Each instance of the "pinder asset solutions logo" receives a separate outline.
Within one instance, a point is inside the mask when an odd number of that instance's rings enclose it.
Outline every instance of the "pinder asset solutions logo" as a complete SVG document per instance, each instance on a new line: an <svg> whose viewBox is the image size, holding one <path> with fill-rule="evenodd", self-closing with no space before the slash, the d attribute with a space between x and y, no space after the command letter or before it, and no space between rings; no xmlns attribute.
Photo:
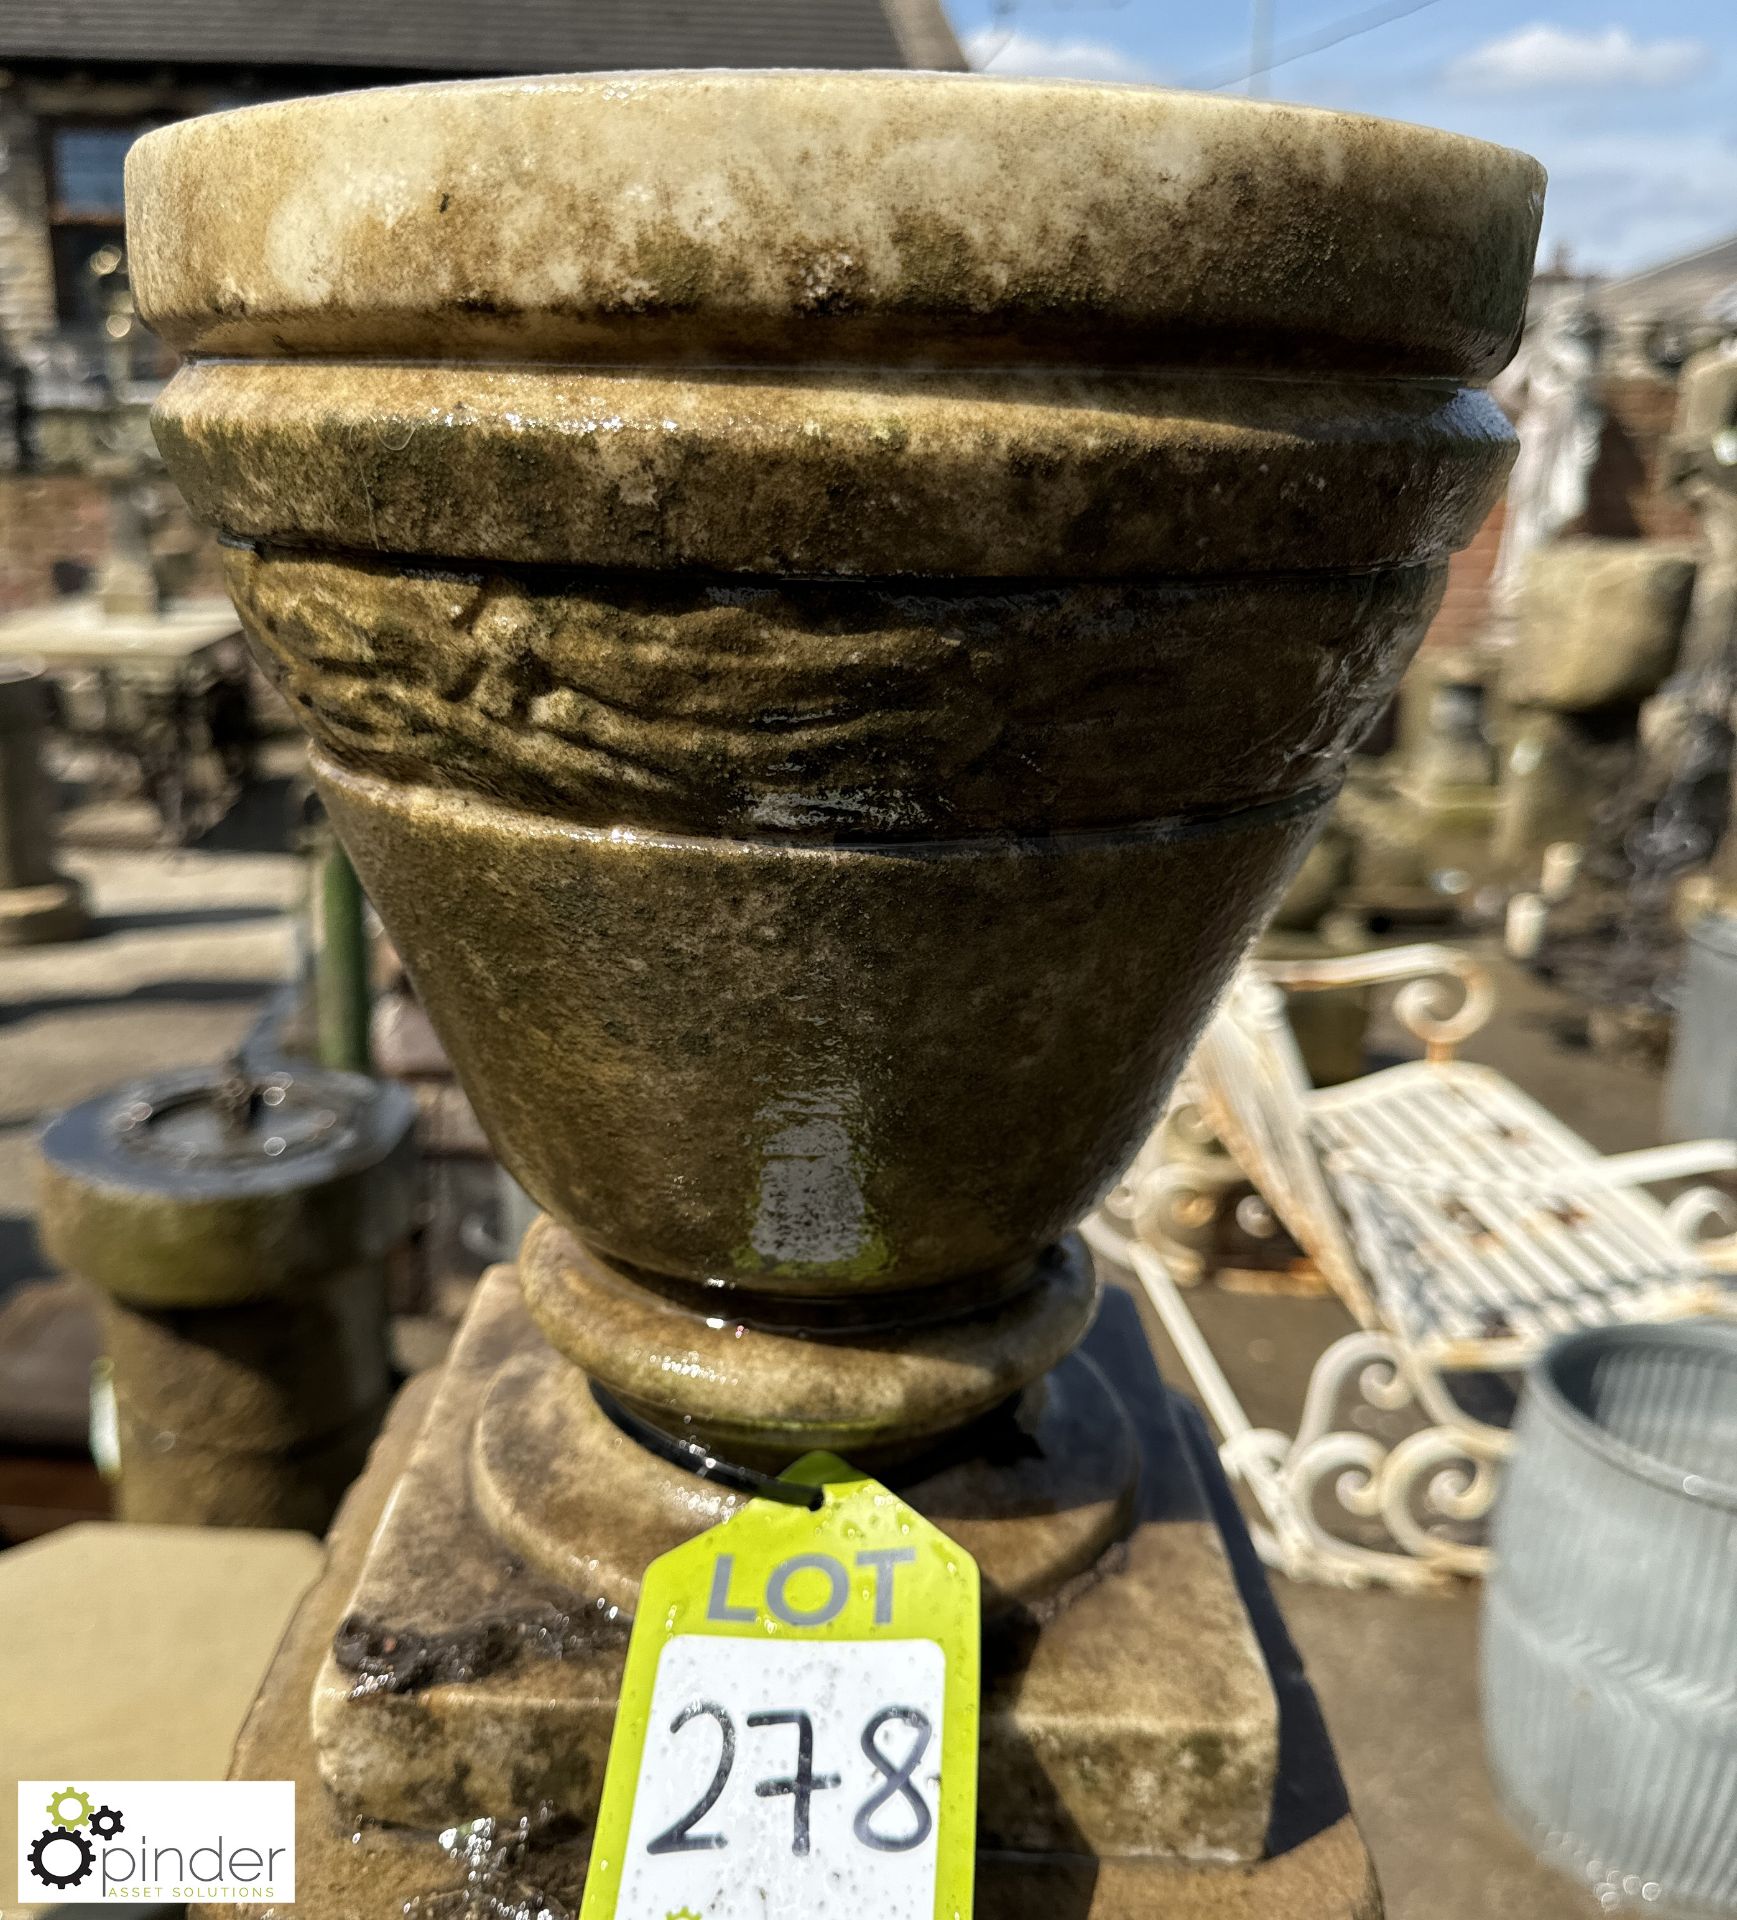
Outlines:
<svg viewBox="0 0 1737 1920"><path fill-rule="evenodd" d="M289 1782L117 1781L21 1781L18 1788L18 1897L21 1903L53 1902L68 1894L80 1901L139 1900L212 1903L294 1902L294 1785Z"/></svg>

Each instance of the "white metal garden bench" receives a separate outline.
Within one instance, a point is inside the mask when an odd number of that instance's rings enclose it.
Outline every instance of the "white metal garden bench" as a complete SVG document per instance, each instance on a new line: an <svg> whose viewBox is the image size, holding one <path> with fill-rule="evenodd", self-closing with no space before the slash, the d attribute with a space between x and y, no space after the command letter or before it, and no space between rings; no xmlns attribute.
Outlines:
<svg viewBox="0 0 1737 1920"><path fill-rule="evenodd" d="M1719 1139L1603 1157L1495 1070L1455 1059L1456 1047L1487 1020L1495 998L1486 972L1463 952L1422 944L1326 961L1247 963L1196 1048L1179 1098L1191 1101L1358 1323L1316 1363L1294 1435L1254 1427L1207 1343L1168 1264L1134 1227L1180 1173L1150 1147L1084 1228L1095 1248L1132 1269L1148 1293L1219 1431L1224 1465L1260 1508L1256 1540L1267 1562L1297 1577L1347 1585L1423 1586L1485 1570L1488 1552L1475 1535L1493 1500L1509 1433L1469 1412L1448 1386L1452 1376L1518 1370L1561 1332L1618 1320L1675 1318L1729 1308L1737 1212L1723 1194L1703 1187L1664 1206L1642 1190L1647 1184L1737 1168L1737 1143ZM1427 1057L1330 1088L1311 1087L1287 1017L1286 992L1402 983L1393 1012L1427 1047ZM1347 1401L1373 1410L1413 1413L1425 1423L1390 1447L1359 1427Z"/></svg>

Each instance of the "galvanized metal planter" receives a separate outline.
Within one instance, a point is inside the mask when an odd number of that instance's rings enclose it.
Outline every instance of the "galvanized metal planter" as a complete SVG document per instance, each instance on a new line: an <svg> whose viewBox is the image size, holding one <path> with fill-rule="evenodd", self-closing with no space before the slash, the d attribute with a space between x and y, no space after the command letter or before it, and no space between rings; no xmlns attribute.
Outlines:
<svg viewBox="0 0 1737 1920"><path fill-rule="evenodd" d="M1606 1901L1671 1913L1737 1914L1737 1324L1704 1321L1590 1330L1559 1342L1533 1372L1494 1526L1496 1568L1486 1588L1483 1657L1484 1716L1490 1766L1505 1806L1547 1860L1592 1882Z"/></svg>
<svg viewBox="0 0 1737 1920"><path fill-rule="evenodd" d="M1727 913L1706 914L1688 930L1685 967L1664 1104L1667 1137L1682 1139L1708 1134L1737 1136L1737 1026L1729 1017L1737 990L1737 918Z"/></svg>

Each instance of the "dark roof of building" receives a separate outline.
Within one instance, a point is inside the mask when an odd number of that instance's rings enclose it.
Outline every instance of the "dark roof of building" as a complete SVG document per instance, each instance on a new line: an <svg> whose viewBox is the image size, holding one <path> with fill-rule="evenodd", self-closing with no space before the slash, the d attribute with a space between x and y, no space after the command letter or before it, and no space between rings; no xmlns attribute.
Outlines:
<svg viewBox="0 0 1737 1920"><path fill-rule="evenodd" d="M939 0L5 0L0 6L0 62L372 69L408 74L475 75L694 66L876 68L965 66Z"/></svg>
<svg viewBox="0 0 1737 1920"><path fill-rule="evenodd" d="M1723 308L1737 299L1737 233L1708 246L1672 258L1605 285L1596 304L1607 315L1702 318L1716 301Z"/></svg>

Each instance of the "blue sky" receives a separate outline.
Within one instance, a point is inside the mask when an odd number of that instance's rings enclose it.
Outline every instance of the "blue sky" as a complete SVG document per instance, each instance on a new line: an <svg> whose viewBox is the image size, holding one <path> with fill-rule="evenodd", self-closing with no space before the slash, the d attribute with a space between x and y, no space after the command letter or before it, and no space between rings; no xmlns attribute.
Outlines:
<svg viewBox="0 0 1737 1920"><path fill-rule="evenodd" d="M1543 258L1565 245L1576 267L1612 272L1634 270L1737 232L1737 0L1477 0L1433 0L1418 10L1276 68L1265 82L1273 97L1439 125L1528 150L1550 169ZM1247 67L1250 42L1250 0L947 0L948 10L975 63L999 71L1176 84L1213 84ZM1275 51L1406 4L1408 0L1272 0Z"/></svg>

